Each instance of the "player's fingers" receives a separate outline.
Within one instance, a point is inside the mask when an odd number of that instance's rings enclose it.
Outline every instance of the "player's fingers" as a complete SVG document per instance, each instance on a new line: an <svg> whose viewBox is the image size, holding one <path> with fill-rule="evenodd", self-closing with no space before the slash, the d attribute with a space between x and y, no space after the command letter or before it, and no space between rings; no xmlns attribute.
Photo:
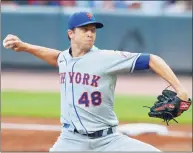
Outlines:
<svg viewBox="0 0 193 153"><path fill-rule="evenodd" d="M10 37L7 36L3 41L3 45L4 44L11 39L10 38Z"/></svg>
<svg viewBox="0 0 193 153"><path fill-rule="evenodd" d="M17 45L18 41L16 40L11 40L7 41L4 45L4 47L9 49L13 49L13 47Z"/></svg>
<svg viewBox="0 0 193 153"><path fill-rule="evenodd" d="M15 40L9 39L4 42L4 46L8 46L6 45L13 43L14 41Z"/></svg>
<svg viewBox="0 0 193 153"><path fill-rule="evenodd" d="M8 34L4 40L5 41L7 41L13 37L15 35Z"/></svg>
<svg viewBox="0 0 193 153"><path fill-rule="evenodd" d="M3 43L5 43L10 40L18 40L20 39L16 36L10 34L8 35L7 36L3 41Z"/></svg>
<svg viewBox="0 0 193 153"><path fill-rule="evenodd" d="M16 39L12 37L6 37L3 41L3 45L4 47L6 43L10 41L14 41Z"/></svg>

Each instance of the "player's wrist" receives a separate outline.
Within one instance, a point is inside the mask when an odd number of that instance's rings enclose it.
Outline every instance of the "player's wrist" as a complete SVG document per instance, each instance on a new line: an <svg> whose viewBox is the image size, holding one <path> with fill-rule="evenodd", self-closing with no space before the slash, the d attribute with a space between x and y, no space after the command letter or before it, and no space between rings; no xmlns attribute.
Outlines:
<svg viewBox="0 0 193 153"><path fill-rule="evenodd" d="M187 91L183 88L182 88L177 91L175 92L177 92L177 96L182 100L188 100L188 96Z"/></svg>
<svg viewBox="0 0 193 153"><path fill-rule="evenodd" d="M188 93L186 89L180 84L176 85L172 87L174 88L176 92L178 97L182 100L188 100Z"/></svg>
<svg viewBox="0 0 193 153"><path fill-rule="evenodd" d="M182 100L183 100L187 101L188 99L188 94L186 93L177 93L177 96Z"/></svg>
<svg viewBox="0 0 193 153"><path fill-rule="evenodd" d="M28 52L29 52L31 47L30 46L31 44L24 42L22 42L22 47L23 45L22 49L23 48L22 50Z"/></svg>

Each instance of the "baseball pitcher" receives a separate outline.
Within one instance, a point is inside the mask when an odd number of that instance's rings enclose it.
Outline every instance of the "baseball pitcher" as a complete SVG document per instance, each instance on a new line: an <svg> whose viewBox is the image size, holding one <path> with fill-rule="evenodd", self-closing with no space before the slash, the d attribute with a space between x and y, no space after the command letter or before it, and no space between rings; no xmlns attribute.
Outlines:
<svg viewBox="0 0 193 153"><path fill-rule="evenodd" d="M160 150L152 146L129 137L117 132L116 129L119 123L113 109L114 107L114 94L117 76L122 73L130 73L139 70L151 69L170 84L175 90L179 102L188 102L188 97L187 92L168 65L164 61L163 59L155 55L146 53L132 53L127 51L107 50L101 50L94 46L94 44L96 37L96 29L102 28L104 24L97 22L92 14L88 12L77 12L69 17L67 34L71 44L69 48L64 51L60 51L40 46L34 45L21 41L17 36L9 35L4 39L3 43L4 47L19 52L24 51L33 55L45 61L50 64L59 68L59 75L61 95L61 115L60 119L62 126L61 133L56 142L50 150L50 152L55 151L160 151ZM149 114L153 117L160 113L151 109L153 113Z"/></svg>

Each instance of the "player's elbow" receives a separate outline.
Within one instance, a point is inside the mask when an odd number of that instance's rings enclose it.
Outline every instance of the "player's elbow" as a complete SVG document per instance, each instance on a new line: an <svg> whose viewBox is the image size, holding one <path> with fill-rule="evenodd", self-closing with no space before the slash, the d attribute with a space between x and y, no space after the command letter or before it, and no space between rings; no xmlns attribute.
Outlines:
<svg viewBox="0 0 193 153"><path fill-rule="evenodd" d="M50 65L54 67L58 67L57 58L53 57L52 58L46 59L46 62Z"/></svg>
<svg viewBox="0 0 193 153"><path fill-rule="evenodd" d="M144 53L140 55L136 61L134 70L143 70L148 69L154 67L155 67L156 64L157 66L157 61L158 63L161 59L162 60L159 56L152 54L148 54Z"/></svg>
<svg viewBox="0 0 193 153"><path fill-rule="evenodd" d="M160 65L165 64L165 62L160 56L152 54L150 54L149 67L151 68L155 68L159 63L159 65L162 64Z"/></svg>
<svg viewBox="0 0 193 153"><path fill-rule="evenodd" d="M57 62L52 62L54 61L50 62L51 61L47 62L50 66L57 67L58 67L58 66Z"/></svg>

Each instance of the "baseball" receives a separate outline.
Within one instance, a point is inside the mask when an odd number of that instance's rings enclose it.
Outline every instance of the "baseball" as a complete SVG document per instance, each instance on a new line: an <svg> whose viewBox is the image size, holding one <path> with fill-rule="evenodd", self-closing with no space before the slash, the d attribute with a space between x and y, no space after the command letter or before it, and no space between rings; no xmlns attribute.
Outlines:
<svg viewBox="0 0 193 153"><path fill-rule="evenodd" d="M8 49L10 49L14 47L14 45L12 44L10 44L5 47Z"/></svg>

